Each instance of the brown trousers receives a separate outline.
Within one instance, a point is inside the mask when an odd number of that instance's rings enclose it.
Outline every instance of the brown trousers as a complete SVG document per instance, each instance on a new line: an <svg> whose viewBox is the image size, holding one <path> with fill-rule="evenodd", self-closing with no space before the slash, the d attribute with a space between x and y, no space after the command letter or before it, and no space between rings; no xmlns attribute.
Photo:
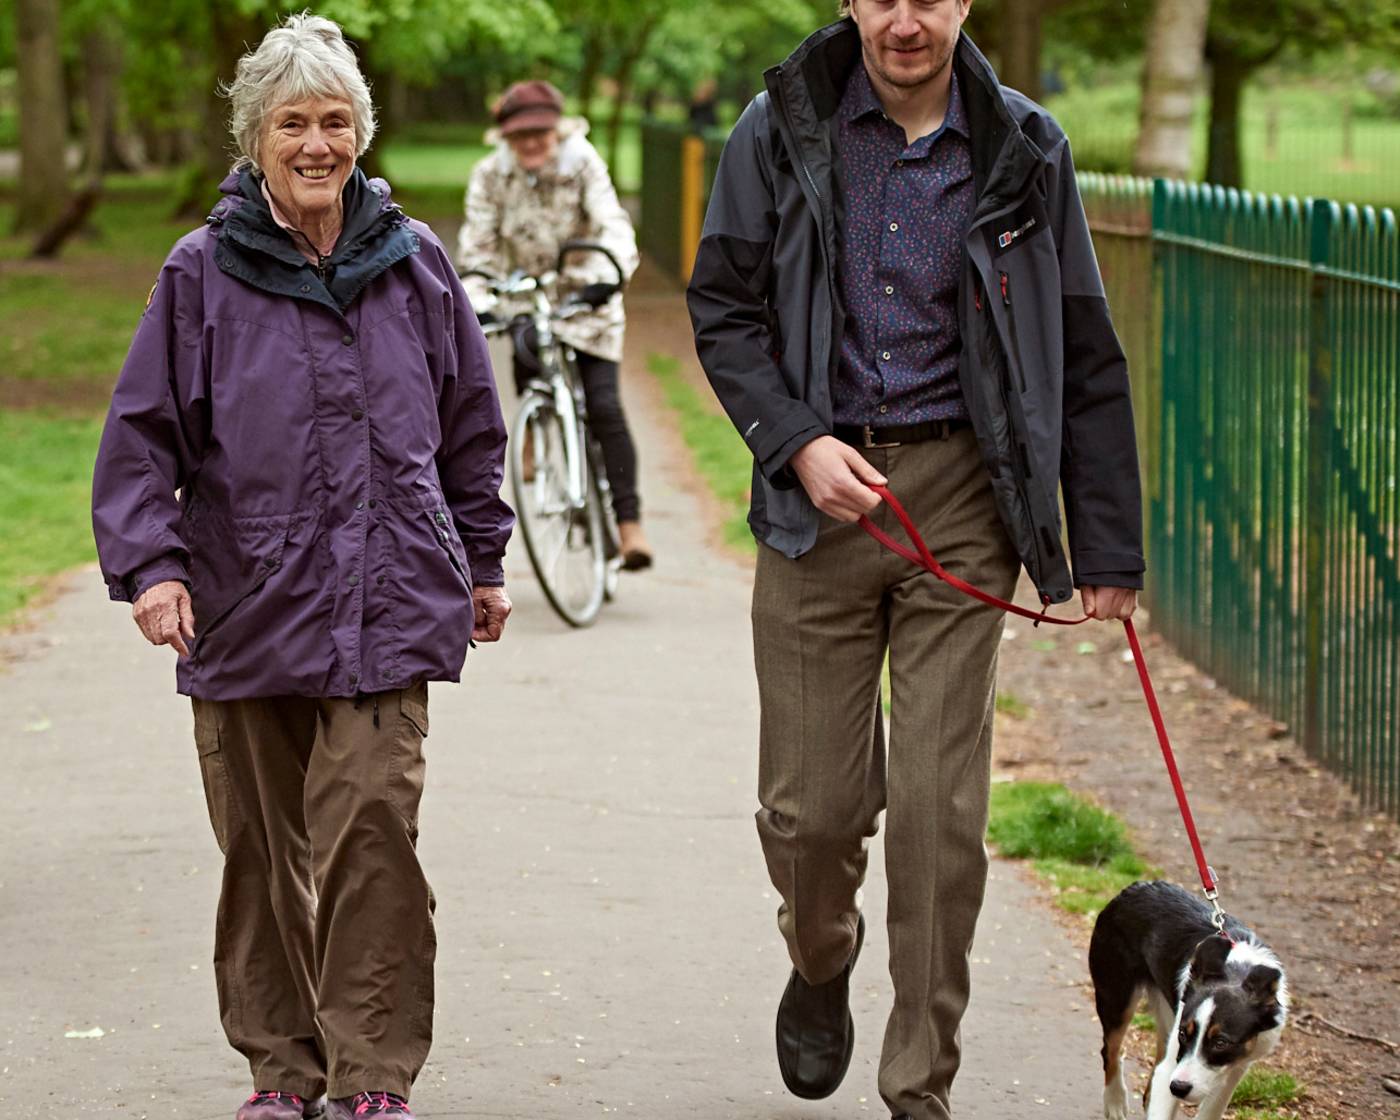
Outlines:
<svg viewBox="0 0 1400 1120"><path fill-rule="evenodd" d="M217 919L214 964L222 1020L227 1038L249 1061L255 1088L338 1098L373 1089L407 1096L431 1044L435 939L432 921L433 897L414 850L425 765L421 742L427 733L427 685L423 684L351 700L284 697L231 701L194 700L195 734L213 829L225 860Z"/></svg>
<svg viewBox="0 0 1400 1120"><path fill-rule="evenodd" d="M1002 612L965 596L885 549L858 527L824 517L815 549L795 561L761 546L756 572L752 616L761 713L758 828L772 882L783 899L777 917L794 965L809 983L825 982L842 970L854 946L858 890L866 870L868 841L886 810L887 920L894 996L880 1063L879 1089L891 1112L923 1120L947 1120L949 1091L960 1060L960 1022L969 997L969 954L989 868L985 846L996 663L1003 622ZM989 479L971 432L964 428L948 438L863 453L889 482L945 568L1004 598L1012 594L1020 563L996 512ZM880 672L888 650L891 676L890 743L885 751ZM898 540L903 533L883 506L875 521Z"/></svg>

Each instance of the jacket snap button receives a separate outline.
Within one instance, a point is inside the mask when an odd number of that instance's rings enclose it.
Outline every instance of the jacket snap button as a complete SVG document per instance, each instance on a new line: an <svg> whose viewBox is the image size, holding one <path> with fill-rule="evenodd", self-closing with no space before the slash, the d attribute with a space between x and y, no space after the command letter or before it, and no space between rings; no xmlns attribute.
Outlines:
<svg viewBox="0 0 1400 1120"><path fill-rule="evenodd" d="M348 346L353 344L354 340L354 336L351 334L347 334L342 337L342 343Z"/></svg>
<svg viewBox="0 0 1400 1120"><path fill-rule="evenodd" d="M306 284L302 284L299 289L301 293L305 294L310 292L310 285Z"/></svg>

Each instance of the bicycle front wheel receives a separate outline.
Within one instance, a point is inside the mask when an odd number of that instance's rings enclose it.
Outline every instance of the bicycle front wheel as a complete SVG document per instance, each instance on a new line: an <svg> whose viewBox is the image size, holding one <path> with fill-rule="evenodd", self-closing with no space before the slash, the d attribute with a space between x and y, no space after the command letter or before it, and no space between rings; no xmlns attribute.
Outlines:
<svg viewBox="0 0 1400 1120"><path fill-rule="evenodd" d="M601 504L594 486L587 483L576 497L571 495L570 480L576 477L577 467L570 461L563 419L546 397L529 395L518 414L510 438L510 463L517 518L526 549L547 601L566 623L579 628L593 623L603 601L606 581L605 534Z"/></svg>

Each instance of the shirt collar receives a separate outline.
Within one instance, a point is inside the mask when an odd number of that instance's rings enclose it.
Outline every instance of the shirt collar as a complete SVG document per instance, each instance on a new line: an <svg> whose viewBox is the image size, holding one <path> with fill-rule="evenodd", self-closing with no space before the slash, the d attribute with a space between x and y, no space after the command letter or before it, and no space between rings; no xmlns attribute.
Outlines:
<svg viewBox="0 0 1400 1120"><path fill-rule="evenodd" d="M871 113L884 114L884 110L874 90L863 62L853 67L837 111L844 122L859 120ZM969 139L969 130L958 78L954 72L951 82L948 106L943 126L930 135L936 136L944 129L950 129Z"/></svg>

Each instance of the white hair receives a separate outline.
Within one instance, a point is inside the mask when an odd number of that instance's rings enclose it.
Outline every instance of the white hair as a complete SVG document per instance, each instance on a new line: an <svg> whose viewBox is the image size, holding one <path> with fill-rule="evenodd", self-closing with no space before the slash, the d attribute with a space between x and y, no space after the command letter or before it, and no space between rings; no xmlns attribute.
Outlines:
<svg viewBox="0 0 1400 1120"><path fill-rule="evenodd" d="M377 127L369 88L339 26L326 18L304 12L290 16L278 27L268 32L256 49L242 56L237 64L235 80L223 90L233 106L230 126L239 153L234 167L260 167L258 147L265 117L279 106L319 97L345 97L352 106L358 157L367 150Z"/></svg>

